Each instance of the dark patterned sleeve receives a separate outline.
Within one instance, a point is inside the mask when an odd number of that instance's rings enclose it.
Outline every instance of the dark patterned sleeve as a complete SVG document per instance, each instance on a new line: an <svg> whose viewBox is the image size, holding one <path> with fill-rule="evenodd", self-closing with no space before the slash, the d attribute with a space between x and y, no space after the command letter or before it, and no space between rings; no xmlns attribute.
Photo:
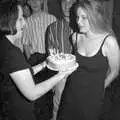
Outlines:
<svg viewBox="0 0 120 120"><path fill-rule="evenodd" d="M8 51L7 55L6 53L5 55L3 64L2 71L6 73L10 73L25 69L29 68L31 71L31 66L29 65L25 59L25 58L21 51L17 48L13 48L12 50Z"/></svg>

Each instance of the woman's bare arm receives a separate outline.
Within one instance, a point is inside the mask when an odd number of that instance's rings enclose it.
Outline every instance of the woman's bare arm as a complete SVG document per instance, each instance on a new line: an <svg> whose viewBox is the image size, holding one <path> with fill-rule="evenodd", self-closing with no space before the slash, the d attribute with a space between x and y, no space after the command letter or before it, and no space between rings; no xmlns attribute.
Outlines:
<svg viewBox="0 0 120 120"><path fill-rule="evenodd" d="M113 80L118 76L120 67L120 51L119 46L115 37L111 36L109 36L106 40L103 46L104 52L108 59L109 64L109 68L106 79L105 80L105 88L110 85Z"/></svg>
<svg viewBox="0 0 120 120"><path fill-rule="evenodd" d="M35 85L33 78L29 69L25 69L23 70L17 71L10 74L11 77L14 82L23 95L28 99L32 101L37 99L46 93L51 89L61 80L65 77L72 73L74 70L64 72L60 72L54 76L45 81Z"/></svg>

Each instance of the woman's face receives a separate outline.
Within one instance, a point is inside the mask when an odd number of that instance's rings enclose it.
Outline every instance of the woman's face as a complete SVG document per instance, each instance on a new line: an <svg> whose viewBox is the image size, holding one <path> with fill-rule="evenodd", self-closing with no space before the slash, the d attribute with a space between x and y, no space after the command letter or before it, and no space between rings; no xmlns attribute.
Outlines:
<svg viewBox="0 0 120 120"><path fill-rule="evenodd" d="M90 30L90 26L87 15L83 9L79 7L77 10L77 23L79 27L80 32L85 33L86 33Z"/></svg>
<svg viewBox="0 0 120 120"><path fill-rule="evenodd" d="M22 35L23 28L26 23L26 22L23 16L23 11L21 6L18 6L18 17L16 23L16 28L17 32L16 35L19 39Z"/></svg>

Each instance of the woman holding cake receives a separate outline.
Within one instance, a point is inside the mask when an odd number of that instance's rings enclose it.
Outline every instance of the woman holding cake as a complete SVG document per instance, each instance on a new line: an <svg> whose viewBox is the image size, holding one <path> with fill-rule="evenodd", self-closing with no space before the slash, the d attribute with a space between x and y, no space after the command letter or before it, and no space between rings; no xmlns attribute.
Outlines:
<svg viewBox="0 0 120 120"><path fill-rule="evenodd" d="M65 77L69 75L73 71L75 71L73 69L69 71L63 72L59 72L54 76L43 82L36 84L35 85L34 79L34 75L46 67L46 62L44 62L40 64L33 67L30 66L25 59L20 49L16 47L13 45L14 41L21 37L22 35L22 30L24 29L24 25L26 24L25 20L23 16L23 12L22 5L14 1L5 0L1 0L0 3L0 119L3 120L35 120L37 119L34 112L33 105L33 101L39 98L46 93L54 86Z"/></svg>
<svg viewBox="0 0 120 120"><path fill-rule="evenodd" d="M113 80L117 77L119 73L120 63L120 52L118 44L116 38L107 18L104 14L104 12L100 2L94 1L90 2L86 0L87 1L81 1L76 4L76 8L77 22L79 29L79 33L74 33L73 36L74 54L79 65L78 69L72 74L69 76L64 90L62 95L61 102L58 113L57 118L57 120L99 120L100 114L101 114L102 102L104 95L104 91L106 87L110 85Z"/></svg>

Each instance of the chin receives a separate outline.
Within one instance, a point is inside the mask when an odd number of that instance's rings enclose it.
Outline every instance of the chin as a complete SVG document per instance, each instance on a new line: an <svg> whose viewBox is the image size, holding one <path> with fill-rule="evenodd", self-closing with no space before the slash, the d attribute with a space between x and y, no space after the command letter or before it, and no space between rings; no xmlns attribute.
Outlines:
<svg viewBox="0 0 120 120"><path fill-rule="evenodd" d="M80 33L85 33L85 31L83 30L79 30Z"/></svg>
<svg viewBox="0 0 120 120"><path fill-rule="evenodd" d="M87 30L83 29L80 29L79 32L82 33L87 33Z"/></svg>

